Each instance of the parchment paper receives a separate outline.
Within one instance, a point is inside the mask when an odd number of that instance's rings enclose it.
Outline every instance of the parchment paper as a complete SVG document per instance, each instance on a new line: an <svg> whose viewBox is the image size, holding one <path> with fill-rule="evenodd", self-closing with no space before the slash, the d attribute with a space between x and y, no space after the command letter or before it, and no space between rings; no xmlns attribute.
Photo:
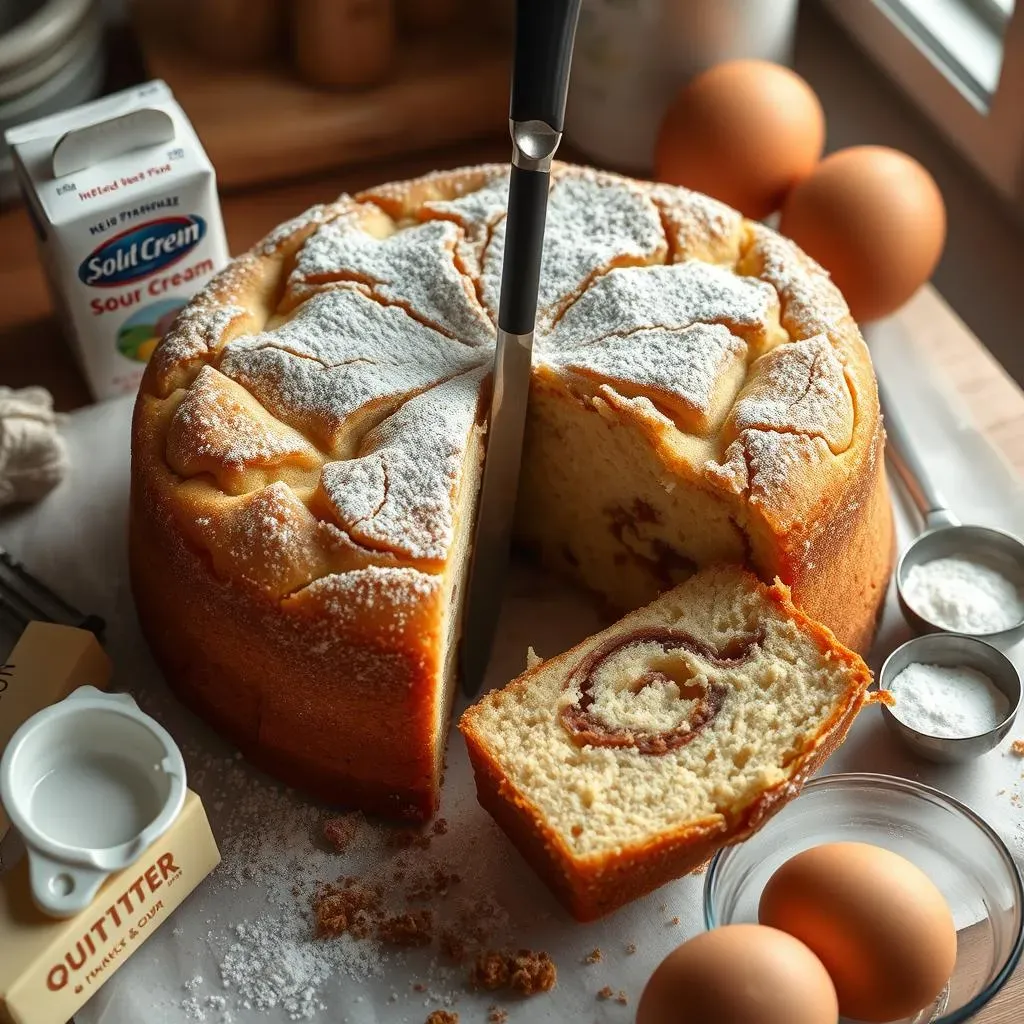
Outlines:
<svg viewBox="0 0 1024 1024"><path fill-rule="evenodd" d="M699 905L704 876L687 877L593 925L579 926L566 916L477 804L462 740L452 735L442 809L451 831L434 842L430 854L458 861L470 892L493 894L507 920L501 934L520 946L549 951L559 967L558 987L550 994L522 1002L465 992L457 970L436 966L436 952L416 951L369 963L381 975L358 981L342 970L292 1014L323 1003L316 1020L357 1024L419 1024L432 1009L453 998L464 1022L486 1020L486 1007L499 1002L514 1022L631 1022L643 984L663 955L702 928ZM244 765L215 735L171 698L138 632L126 572L125 527L128 485L130 401L115 401L77 413L66 428L74 467L67 481L41 505L0 521L0 542L80 607L107 617L117 687L133 691L146 709L163 721L187 751L191 785L200 792L219 838L248 793L272 791L264 778ZM241 924L267 911L266 877L229 884L215 874L77 1014L78 1024L175 1024L189 1020L271 1024L288 1019L288 1010L245 1010L235 989L223 989L217 967ZM875 329L871 342L876 365L900 399L926 461L962 518L1024 534L1024 487L922 366L913 365L900 328L890 325ZM885 729L878 709L867 710L825 770L864 770L900 774L932 784L966 801L998 829L1020 862L1024 857L1024 811L1020 806L1022 762L1003 748L968 766L938 767L912 758ZM528 643L546 657L562 651L600 624L586 600L535 572L519 569L509 587L488 685L498 685L521 671ZM871 667L909 634L891 592ZM901 548L914 529L914 519L897 499ZM605 985L627 994L629 1005L595 997ZM302 798L282 792L279 806L309 807ZM602 962L586 966L582 960L595 946L603 951ZM1024 667L1024 649L1007 651L1019 667ZM406 852L413 866L427 853ZM319 811L310 806L307 816L314 823ZM339 858L338 874L351 867ZM1012 735L1024 736L1024 720Z"/></svg>

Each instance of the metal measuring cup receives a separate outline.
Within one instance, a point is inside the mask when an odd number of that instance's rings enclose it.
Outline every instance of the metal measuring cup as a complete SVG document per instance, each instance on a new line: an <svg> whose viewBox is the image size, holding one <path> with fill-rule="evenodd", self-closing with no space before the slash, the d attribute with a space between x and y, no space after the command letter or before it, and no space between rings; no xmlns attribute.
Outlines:
<svg viewBox="0 0 1024 1024"><path fill-rule="evenodd" d="M913 752L931 761L942 763L962 763L983 755L996 747L1008 734L1018 712L1022 695L1021 677L1013 663L994 647L982 641L963 635L948 633L936 633L910 639L891 653L884 663L878 677L879 691L890 691L894 680L909 665L919 663L934 665L971 668L986 676L1007 698L1008 710L1002 721L992 729L974 736L952 737L937 736L917 730L900 719L892 709L882 703L883 715L887 724Z"/></svg>
<svg viewBox="0 0 1024 1024"><path fill-rule="evenodd" d="M883 384L880 380L878 384L887 437L887 454L923 518L924 530L908 547L899 560L896 571L897 594L904 617L915 631L924 633L949 632L948 628L923 616L904 597L904 587L907 575L913 567L941 558L955 556L976 560L995 569L1019 586L1024 579L1024 542L1013 535L990 527L962 524L941 496L916 452L905 425L897 411L896 403L891 401ZM1017 622L1003 629L968 635L1014 637L1024 632L1024 615Z"/></svg>

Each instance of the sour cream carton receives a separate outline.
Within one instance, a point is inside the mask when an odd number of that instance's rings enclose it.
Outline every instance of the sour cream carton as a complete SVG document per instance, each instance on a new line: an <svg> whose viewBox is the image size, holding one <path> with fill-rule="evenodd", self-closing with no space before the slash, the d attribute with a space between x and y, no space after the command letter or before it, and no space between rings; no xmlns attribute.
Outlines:
<svg viewBox="0 0 1024 1024"><path fill-rule="evenodd" d="M182 306L229 260L219 205L214 170L190 122L163 81L155 81L7 131L5 137L12 150L19 182L37 233L39 248L56 304L95 398L102 399L136 391L146 361Z"/></svg>

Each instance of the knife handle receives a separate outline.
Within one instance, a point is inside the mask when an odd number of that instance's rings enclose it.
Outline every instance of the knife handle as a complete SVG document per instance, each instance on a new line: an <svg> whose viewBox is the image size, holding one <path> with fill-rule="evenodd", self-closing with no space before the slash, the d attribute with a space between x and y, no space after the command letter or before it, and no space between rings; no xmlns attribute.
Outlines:
<svg viewBox="0 0 1024 1024"><path fill-rule="evenodd" d="M511 174L499 305L498 328L510 335L526 335L533 332L535 325L546 216L549 176L547 172L526 170L513 166Z"/></svg>
<svg viewBox="0 0 1024 1024"><path fill-rule="evenodd" d="M517 0L515 50L509 119L515 122L541 121L559 134L563 129L566 99L575 30L582 0Z"/></svg>

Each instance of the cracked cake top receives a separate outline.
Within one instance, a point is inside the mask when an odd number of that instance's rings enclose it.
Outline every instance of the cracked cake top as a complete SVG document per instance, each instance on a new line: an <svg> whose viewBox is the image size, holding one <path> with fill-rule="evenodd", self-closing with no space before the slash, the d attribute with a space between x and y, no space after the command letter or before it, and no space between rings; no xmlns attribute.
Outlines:
<svg viewBox="0 0 1024 1024"><path fill-rule="evenodd" d="M417 590L416 575L442 572L452 548L467 454L484 426L483 392L492 358L504 235L508 169L489 165L387 185L313 209L281 227L224 271L185 309L150 361L141 391L173 486L178 489L177 514L189 540L210 553L217 574L280 598L347 569L396 574ZM601 398L646 432L671 466L699 486L720 493L779 536L794 531L831 496L829 481L850 473L845 459L878 448L877 398L869 357L844 302L824 271L786 240L713 200L681 189L558 164L552 175L540 292L533 375L586 398Z"/></svg>

